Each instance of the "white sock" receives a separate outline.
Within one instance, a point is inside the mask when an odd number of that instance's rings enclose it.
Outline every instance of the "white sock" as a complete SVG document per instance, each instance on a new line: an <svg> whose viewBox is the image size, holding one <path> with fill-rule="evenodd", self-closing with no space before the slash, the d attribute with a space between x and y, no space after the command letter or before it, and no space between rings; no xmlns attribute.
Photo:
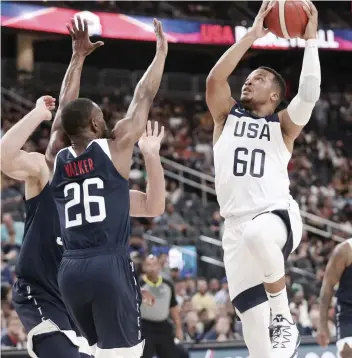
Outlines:
<svg viewBox="0 0 352 358"><path fill-rule="evenodd" d="M282 315L285 318L290 322L293 323L292 314L291 316L289 305L286 287L284 289L276 293L271 293L267 292L266 291L272 313L273 318L278 315Z"/></svg>

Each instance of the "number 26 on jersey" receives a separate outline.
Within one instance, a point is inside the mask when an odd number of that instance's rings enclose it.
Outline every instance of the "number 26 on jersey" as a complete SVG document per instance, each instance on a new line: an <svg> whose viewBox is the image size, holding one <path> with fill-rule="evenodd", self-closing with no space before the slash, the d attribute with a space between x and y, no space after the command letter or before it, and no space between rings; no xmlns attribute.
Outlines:
<svg viewBox="0 0 352 358"><path fill-rule="evenodd" d="M83 214L87 223L94 223L103 221L106 217L106 210L104 196L89 195L89 188L94 186L98 189L104 189L104 182L99 178L88 178L83 181L82 186L76 182L68 183L64 188L64 195L65 199L72 191L72 199L65 204L65 227L68 228L82 225L83 221ZM83 213L77 213L74 217L70 219L69 214L69 210L80 204L81 209L83 203ZM91 209L91 204L97 205L97 209L93 215Z"/></svg>

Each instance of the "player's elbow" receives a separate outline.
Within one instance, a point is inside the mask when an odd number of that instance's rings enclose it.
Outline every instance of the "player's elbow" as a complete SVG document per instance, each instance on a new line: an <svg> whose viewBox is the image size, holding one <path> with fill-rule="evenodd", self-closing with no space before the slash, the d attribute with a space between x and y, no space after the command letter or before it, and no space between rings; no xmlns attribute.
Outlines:
<svg viewBox="0 0 352 358"><path fill-rule="evenodd" d="M161 216L165 211L165 200L161 200L157 201L154 201L151 205L147 205L147 216L150 217L154 217Z"/></svg>
<svg viewBox="0 0 352 358"><path fill-rule="evenodd" d="M218 80L216 75L212 72L210 72L206 79L206 90L211 89Z"/></svg>
<svg viewBox="0 0 352 358"><path fill-rule="evenodd" d="M9 171L11 168L11 164L13 160L13 158L12 156L7 154L5 149L2 143L1 143L0 147L0 151L1 161L0 159L1 166L1 170L4 172Z"/></svg>

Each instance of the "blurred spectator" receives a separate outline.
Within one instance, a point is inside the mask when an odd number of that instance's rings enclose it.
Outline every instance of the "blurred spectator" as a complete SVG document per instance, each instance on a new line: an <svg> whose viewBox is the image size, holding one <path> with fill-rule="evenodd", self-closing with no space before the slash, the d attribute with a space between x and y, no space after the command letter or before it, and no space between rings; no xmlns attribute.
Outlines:
<svg viewBox="0 0 352 358"><path fill-rule="evenodd" d="M212 216L212 220L210 228L214 235L215 235L218 237L220 237L222 233L222 225L223 221L219 211L218 210L214 212Z"/></svg>
<svg viewBox="0 0 352 358"><path fill-rule="evenodd" d="M176 205L179 201L181 199L182 195L183 194L181 189L175 181L170 181L172 182L169 182L166 188L166 199L174 205Z"/></svg>
<svg viewBox="0 0 352 358"><path fill-rule="evenodd" d="M290 309L298 319L297 322L300 326L304 329L311 326L311 323L309 318L308 305L307 301L304 299L304 295L303 291L299 291L294 294L293 300L290 304Z"/></svg>
<svg viewBox="0 0 352 358"><path fill-rule="evenodd" d="M165 213L161 216L155 219L155 222L162 226L167 230L168 229L172 229L180 233L184 233L184 234L188 232L191 233L192 229L178 212L175 211L174 206L172 203L167 203L166 206Z"/></svg>
<svg viewBox="0 0 352 358"><path fill-rule="evenodd" d="M177 303L181 306L182 306L187 296L186 291L186 285L184 280L180 280L175 283L175 292Z"/></svg>
<svg viewBox="0 0 352 358"><path fill-rule="evenodd" d="M8 213L4 213L2 216L1 233L1 241L3 249L6 253L11 250L9 248L5 249L6 246L13 247L20 247L22 243L24 232L24 221L14 221L12 215Z"/></svg>
<svg viewBox="0 0 352 358"><path fill-rule="evenodd" d="M7 319L7 327L6 332L1 337L1 347L7 349L14 348L18 348L18 349L26 347L26 337L23 326L20 320L15 312Z"/></svg>
<svg viewBox="0 0 352 358"><path fill-rule="evenodd" d="M231 322L229 317L227 316L221 316L217 321L215 327L206 337L207 340L215 340L220 342L224 341L233 340L234 338L233 333L232 333L230 324Z"/></svg>
<svg viewBox="0 0 352 358"><path fill-rule="evenodd" d="M209 292L213 295L214 295L219 291L220 287L220 283L218 279L217 279L214 278L209 281Z"/></svg>
<svg viewBox="0 0 352 358"><path fill-rule="evenodd" d="M9 262L5 262L6 258L5 260L2 254L1 261L1 287L6 286L10 286L14 283L13 278L13 274L11 266L7 263Z"/></svg>
<svg viewBox="0 0 352 358"><path fill-rule="evenodd" d="M214 296L210 293L208 291L208 286L207 281L203 278L199 278L197 282L197 291L198 291L192 298L192 303L194 308L199 312L203 309L207 310L209 318L210 319L214 319L216 310L216 304Z"/></svg>
<svg viewBox="0 0 352 358"><path fill-rule="evenodd" d="M2 173L1 180L1 207L3 213L8 213L12 214L15 221L23 221L23 194L21 184L3 174Z"/></svg>
<svg viewBox="0 0 352 358"><path fill-rule="evenodd" d="M186 341L193 341L197 342L199 340L200 336L203 332L203 328L199 321L197 312L191 311L189 312L188 312L185 318L184 339Z"/></svg>
<svg viewBox="0 0 352 358"><path fill-rule="evenodd" d="M221 281L221 288L215 295L215 300L216 304L225 304L231 299L229 298L228 285L227 279L225 276Z"/></svg>

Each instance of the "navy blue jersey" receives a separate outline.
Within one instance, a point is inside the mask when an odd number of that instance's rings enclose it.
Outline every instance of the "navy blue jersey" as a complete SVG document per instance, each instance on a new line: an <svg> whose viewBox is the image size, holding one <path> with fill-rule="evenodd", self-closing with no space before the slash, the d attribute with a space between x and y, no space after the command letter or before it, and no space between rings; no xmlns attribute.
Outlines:
<svg viewBox="0 0 352 358"><path fill-rule="evenodd" d="M130 230L130 220L129 183L117 171L112 162L107 139L99 139L91 142L83 153L77 156L72 147L61 150L56 157L53 179L51 184L58 210L60 220L61 230L65 244L65 248L69 250L78 250L92 248L104 248L127 247Z"/></svg>
<svg viewBox="0 0 352 358"><path fill-rule="evenodd" d="M340 279L339 286L338 291L337 289L336 296L337 298L339 303L350 306L350 315L352 315L352 265L351 263L344 271Z"/></svg>
<svg viewBox="0 0 352 358"><path fill-rule="evenodd" d="M55 203L50 186L47 184L43 189L40 194L28 200L25 200L26 212L26 216L23 243L19 255L16 268L16 276L32 283L36 283L42 287L48 292L60 299L60 295L57 280L58 267L62 258L63 249L60 232L59 220Z"/></svg>

